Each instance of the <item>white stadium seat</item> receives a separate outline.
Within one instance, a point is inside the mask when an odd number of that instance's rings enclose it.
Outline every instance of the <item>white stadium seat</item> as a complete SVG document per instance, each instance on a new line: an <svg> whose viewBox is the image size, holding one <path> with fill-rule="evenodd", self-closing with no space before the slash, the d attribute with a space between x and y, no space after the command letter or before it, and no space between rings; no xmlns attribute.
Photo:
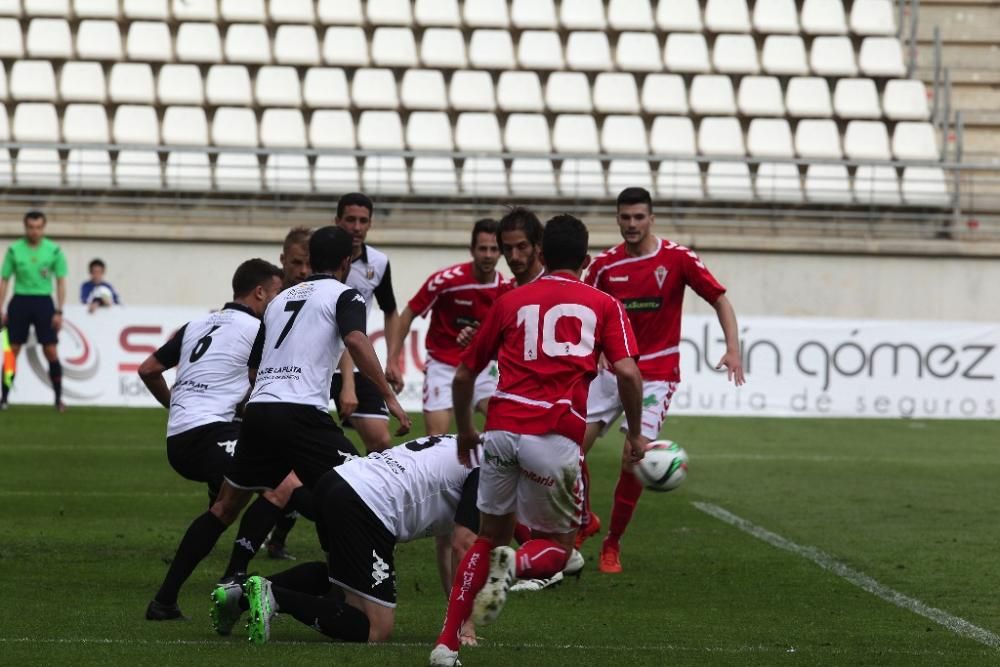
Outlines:
<svg viewBox="0 0 1000 667"><path fill-rule="evenodd" d="M776 77L764 76L746 76L741 79L737 95L737 104L740 113L746 116L785 116L785 107L781 87L779 81Z"/></svg>
<svg viewBox="0 0 1000 667"><path fill-rule="evenodd" d="M554 0L512 0L510 12L511 23L517 28L524 29L540 28L545 29L553 29L557 27L557 21Z"/></svg>
<svg viewBox="0 0 1000 667"><path fill-rule="evenodd" d="M559 191L563 196L574 197L605 198L608 194L604 178L604 171L599 160L587 159L568 158L563 160L558 173L558 183Z"/></svg>
<svg viewBox="0 0 1000 667"><path fill-rule="evenodd" d="M304 25L279 25L276 31L273 46L275 61L282 64L295 65L315 65L321 63L319 43L316 32L312 26Z"/></svg>
<svg viewBox="0 0 1000 667"><path fill-rule="evenodd" d="M801 158L839 159L843 157L840 134L835 122L828 119L807 119L799 121L796 128L795 141L796 154Z"/></svg>
<svg viewBox="0 0 1000 667"><path fill-rule="evenodd" d="M464 0L463 5L464 24L474 28L484 27L495 28L506 28L510 25L507 0Z"/></svg>
<svg viewBox="0 0 1000 667"><path fill-rule="evenodd" d="M11 160L9 151L6 149L0 149L0 186L7 186L13 183L13 166Z"/></svg>
<svg viewBox="0 0 1000 667"><path fill-rule="evenodd" d="M521 111L530 112L540 112L545 110L541 85L537 73L529 71L507 71L500 74L497 86L497 102L501 110L511 112Z"/></svg>
<svg viewBox="0 0 1000 667"><path fill-rule="evenodd" d="M221 0L219 9L222 19L228 23L246 22L261 23L266 23L265 0Z"/></svg>
<svg viewBox="0 0 1000 667"><path fill-rule="evenodd" d="M657 3L656 20L657 25L663 32L701 32L703 28L702 15L698 0L661 0Z"/></svg>
<svg viewBox="0 0 1000 667"><path fill-rule="evenodd" d="M462 166L461 181L462 191L468 194L478 196L502 196L508 194L507 176L503 161L498 158L466 158Z"/></svg>
<svg viewBox="0 0 1000 667"><path fill-rule="evenodd" d="M134 61L166 62L173 59L172 39L167 24L161 22L135 21L130 24L128 33L126 50L128 59ZM264 26L259 26L262 30Z"/></svg>
<svg viewBox="0 0 1000 667"><path fill-rule="evenodd" d="M753 189L748 165L744 163L732 162L711 162L708 167L705 180L708 197L712 199L723 200L749 200L753 198Z"/></svg>
<svg viewBox="0 0 1000 667"><path fill-rule="evenodd" d="M589 114L560 114L555 120L552 133L553 145L556 151L560 153L598 153L600 149L596 122L593 116Z"/></svg>
<svg viewBox="0 0 1000 667"><path fill-rule="evenodd" d="M451 123L446 113L438 111L427 112L423 111L410 114L406 127L406 144L409 149L420 151L454 151L454 146Z"/></svg>
<svg viewBox="0 0 1000 667"><path fill-rule="evenodd" d="M692 80L690 92L690 104L692 112L698 115L734 115L736 111L735 98L731 80L727 75L697 75Z"/></svg>
<svg viewBox="0 0 1000 667"><path fill-rule="evenodd" d="M607 178L609 192L616 193L627 187L640 187L653 191L653 178L649 163L645 160L625 159L612 159L609 164Z"/></svg>
<svg viewBox="0 0 1000 667"><path fill-rule="evenodd" d="M857 68L853 46L849 38L845 36L819 36L814 39L810 55L810 65L815 74L828 77L851 76L857 76Z"/></svg>
<svg viewBox="0 0 1000 667"><path fill-rule="evenodd" d="M455 127L455 142L459 151L470 152L501 152L500 130L496 115L492 113L480 112L466 112L459 114Z"/></svg>
<svg viewBox="0 0 1000 667"><path fill-rule="evenodd" d="M642 107L647 113L656 114L684 114L688 113L687 93L683 78L676 74L650 74L645 77L643 84L641 96Z"/></svg>
<svg viewBox="0 0 1000 667"><path fill-rule="evenodd" d="M314 180L314 185L317 191L339 193L356 191L360 190L360 177L357 160L354 156L332 155L318 155L316 159L313 172Z"/></svg>
<svg viewBox="0 0 1000 667"><path fill-rule="evenodd" d="M108 84L108 90L111 101L116 104L128 103L137 104L155 104L155 88L152 67L146 63L115 63L111 69Z"/></svg>
<svg viewBox="0 0 1000 667"><path fill-rule="evenodd" d="M745 155L743 132L739 122L736 118L719 117L708 117L702 119L699 125L698 136L698 146L701 154L713 156L741 156Z"/></svg>
<svg viewBox="0 0 1000 667"><path fill-rule="evenodd" d="M562 44L557 33L553 31L546 31L530 30L522 33L518 45L518 60L522 68L539 70L560 69L564 66Z"/></svg>
<svg viewBox="0 0 1000 667"><path fill-rule="evenodd" d="M610 0L607 11L608 22L613 29L618 31L631 30L649 30L653 25L653 13L649 0Z"/></svg>
<svg viewBox="0 0 1000 667"><path fill-rule="evenodd" d="M357 128L357 140L360 148L372 150L400 150L404 148L403 128L399 113L392 111L366 111L361 114Z"/></svg>
<svg viewBox="0 0 1000 667"><path fill-rule="evenodd" d="M507 119L504 129L504 142L506 149L510 152L551 152L551 143L548 124L546 119L542 114L512 113Z"/></svg>
<svg viewBox="0 0 1000 667"><path fill-rule="evenodd" d="M12 66L10 76L10 97L15 100L27 100L54 101L56 97L56 82L54 70L51 63L47 61L17 60Z"/></svg>
<svg viewBox="0 0 1000 667"><path fill-rule="evenodd" d="M861 35L894 35L896 32L894 3L889 0L854 0L851 10L850 19L850 25L852 32Z"/></svg>
<svg viewBox="0 0 1000 667"><path fill-rule="evenodd" d="M399 105L396 81L391 70L363 68L355 71L352 82L351 93L354 104L359 108L396 109Z"/></svg>
<svg viewBox="0 0 1000 667"><path fill-rule="evenodd" d="M458 0L416 0L414 6L414 18L419 26L451 26L458 27L461 23Z"/></svg>
<svg viewBox="0 0 1000 667"><path fill-rule="evenodd" d="M242 105L251 106L253 102L252 88L248 69L242 65L213 65L208 71L205 83L207 101L211 105Z"/></svg>
<svg viewBox="0 0 1000 667"><path fill-rule="evenodd" d="M264 183L266 188L271 191L282 192L297 192L310 191L312 187L311 176L307 155L295 154L275 153L267 156L264 169Z"/></svg>
<svg viewBox="0 0 1000 667"><path fill-rule="evenodd" d="M726 32L750 32L751 28L749 13L746 0L707 0L704 19L706 29L711 32L721 33Z"/></svg>
<svg viewBox="0 0 1000 667"><path fill-rule="evenodd" d="M409 189L406 166L405 162L402 157L388 156L370 156L365 158L362 173L362 186L366 192L373 192L377 194L406 194Z"/></svg>
<svg viewBox="0 0 1000 667"><path fill-rule="evenodd" d="M148 150L123 150L118 153L115 165L115 182L119 187L131 189L145 189L158 190L163 184L161 161L157 152Z"/></svg>
<svg viewBox="0 0 1000 667"><path fill-rule="evenodd" d="M121 37L118 25L115 21L105 20L88 20L80 21L76 37L76 48L77 56L82 59L109 60L121 60L123 54Z"/></svg>
<svg viewBox="0 0 1000 667"><path fill-rule="evenodd" d="M887 81L883 95L882 104L886 117L892 120L926 120L930 117L926 89L922 81L899 79Z"/></svg>
<svg viewBox="0 0 1000 667"><path fill-rule="evenodd" d="M594 107L600 113L638 114L640 110L638 89L633 75L626 73L602 72L597 75L594 83L593 92Z"/></svg>
<svg viewBox="0 0 1000 667"><path fill-rule="evenodd" d="M338 68L314 67L307 70L304 78L303 89L304 102L308 106L316 108L329 107L350 107L350 95L348 83L344 70Z"/></svg>
<svg viewBox="0 0 1000 667"><path fill-rule="evenodd" d="M460 70L453 73L449 88L449 96L451 107L460 111L491 111L495 109L496 105L493 80L488 72L464 70Z"/></svg>
<svg viewBox="0 0 1000 667"><path fill-rule="evenodd" d="M906 69L903 61L900 43L896 37L866 37L862 42L859 54L859 64L862 72L872 77L894 77L899 78L906 75Z"/></svg>
<svg viewBox="0 0 1000 667"><path fill-rule="evenodd" d="M442 110L447 108L447 92L444 77L441 71L434 69L408 69L402 79L400 96L403 107L410 109L427 109Z"/></svg>
<svg viewBox="0 0 1000 667"><path fill-rule="evenodd" d="M511 164L509 180L511 192L515 195L548 197L556 194L555 174L551 160L540 158L515 158Z"/></svg>
<svg viewBox="0 0 1000 667"><path fill-rule="evenodd" d="M671 33L667 37L664 49L664 60L667 69L674 72L691 73L709 72L711 68L709 60L707 43L703 34L689 33Z"/></svg>
<svg viewBox="0 0 1000 667"><path fill-rule="evenodd" d="M560 23L563 28L569 30L606 30L607 24L603 0L576 0L572 2L560 2Z"/></svg>
<svg viewBox="0 0 1000 667"><path fill-rule="evenodd" d="M458 182L454 162L451 158L443 157L417 156L413 161L410 171L410 179L413 192L417 194L440 195L453 195L458 193Z"/></svg>
<svg viewBox="0 0 1000 667"><path fill-rule="evenodd" d="M651 153L674 156L693 156L697 154L694 125L690 117L684 116L659 116L654 119L650 135L650 143Z"/></svg>
<svg viewBox="0 0 1000 667"><path fill-rule="evenodd" d="M937 142L937 137L933 126L927 122L917 122L906 121L897 123L893 131L892 150L894 157L898 160L937 160L941 157Z"/></svg>
<svg viewBox="0 0 1000 667"><path fill-rule="evenodd" d="M174 19L180 21L206 21L213 22L218 20L217 4L215 0L172 0L171 6Z"/></svg>
<svg viewBox="0 0 1000 667"><path fill-rule="evenodd" d="M937 167L924 167L910 166L904 168L902 178L902 196L905 203L911 205L938 206L946 206L950 204L950 197L946 183L944 171Z"/></svg>
<svg viewBox="0 0 1000 667"><path fill-rule="evenodd" d="M881 118L881 111L877 92L874 81L870 79L863 78L861 79L839 79L835 87L833 99L835 112L839 117L851 119L858 118Z"/></svg>
<svg viewBox="0 0 1000 667"><path fill-rule="evenodd" d="M659 198L669 200L699 200L704 198L704 191L700 167L698 163L692 160L677 160L667 159L661 161L658 167L656 177L656 188Z"/></svg>
<svg viewBox="0 0 1000 667"><path fill-rule="evenodd" d="M658 72L663 69L663 64L660 44L655 34L646 32L623 32L618 37L615 53L615 60L619 69L627 71Z"/></svg>
<svg viewBox="0 0 1000 667"><path fill-rule="evenodd" d="M785 104L789 116L796 117L830 117L832 113L832 105L829 87L825 79L818 77L792 77L788 82L786 92Z"/></svg>
<svg viewBox="0 0 1000 667"><path fill-rule="evenodd" d="M306 148L307 143L305 126L302 114L298 109L286 109L270 108L263 111L260 122L260 142L263 147Z"/></svg>
<svg viewBox="0 0 1000 667"><path fill-rule="evenodd" d="M165 179L167 188L183 190L210 190L212 185L211 172L208 153L200 151L173 151L168 154L165 166Z"/></svg>
<svg viewBox="0 0 1000 667"><path fill-rule="evenodd" d="M155 109L151 106L143 105L121 105L116 108L112 129L114 142L120 144L160 144L160 129Z"/></svg>
<svg viewBox="0 0 1000 667"><path fill-rule="evenodd" d="M765 34L780 33L797 34L799 30L798 12L794 0L755 0L753 14L753 25L756 32Z"/></svg>
<svg viewBox="0 0 1000 667"><path fill-rule="evenodd" d="M410 0L368 0L366 10L368 22L373 25L399 25L408 26L412 24L411 4ZM271 0L271 2L282 2L285 0Z"/></svg>
<svg viewBox="0 0 1000 667"><path fill-rule="evenodd" d="M258 143L258 128L256 115L252 109L232 107L220 107L215 112L212 123L211 136L211 143L216 146L235 147L256 147Z"/></svg>
<svg viewBox="0 0 1000 667"><path fill-rule="evenodd" d="M467 67L467 61L465 39L460 30L451 28L428 28L422 35L420 51L420 60L425 66L436 68L459 69Z"/></svg>
<svg viewBox="0 0 1000 667"><path fill-rule="evenodd" d="M809 71L806 60L806 53L804 43L801 37L797 35L768 35L765 40L761 58L762 68L766 73L780 75L807 75Z"/></svg>
<svg viewBox="0 0 1000 667"><path fill-rule="evenodd" d="M802 31L807 34L845 34L847 30L846 20L842 0L804 0L800 17Z"/></svg>
<svg viewBox="0 0 1000 667"><path fill-rule="evenodd" d="M605 153L648 154L649 150L647 134L645 126L641 117L636 116L612 115L605 118L601 127L601 147Z"/></svg>
<svg viewBox="0 0 1000 667"><path fill-rule="evenodd" d="M200 107L184 106L172 106L165 109L162 125L162 136L164 144L202 146L208 145L208 126L204 109Z"/></svg>
<svg viewBox="0 0 1000 667"><path fill-rule="evenodd" d="M224 47L226 60L231 63L266 64L272 61L271 55L270 40L265 26L260 24L232 24L227 28Z"/></svg>
<svg viewBox="0 0 1000 667"><path fill-rule="evenodd" d="M813 164L807 166L805 180L805 196L807 200L812 202L846 204L851 203L852 197L847 168L843 165Z"/></svg>
<svg viewBox="0 0 1000 667"><path fill-rule="evenodd" d="M148 19L162 21L166 21L170 19L167 0L122 0L124 16L130 20L143 19Z"/></svg>
<svg viewBox="0 0 1000 667"><path fill-rule="evenodd" d="M590 85L585 74L578 72L553 72L547 79L545 89L545 97L547 109L557 112L589 112L593 110Z"/></svg>
<svg viewBox="0 0 1000 667"><path fill-rule="evenodd" d="M313 0L269 0L268 11L272 21L275 23L299 23L307 24L315 22L314 4Z"/></svg>
<svg viewBox="0 0 1000 667"><path fill-rule="evenodd" d="M725 34L717 36L713 49L713 63L716 71L724 73L743 74L754 74L760 71L757 52L757 47L753 37L747 34Z"/></svg>
<svg viewBox="0 0 1000 667"><path fill-rule="evenodd" d="M215 169L215 184L219 190L253 192L261 190L261 173L257 155L244 153L219 153L216 158Z"/></svg>
<svg viewBox="0 0 1000 667"><path fill-rule="evenodd" d="M798 202L802 200L801 178L797 166L790 163L761 162L758 167L754 184L757 198L766 201Z"/></svg>
<svg viewBox="0 0 1000 667"><path fill-rule="evenodd" d="M387 67L414 67L418 65L416 44L413 33L409 28L387 27L378 27L374 32L371 44L371 52L372 60L375 65Z"/></svg>
<svg viewBox="0 0 1000 667"><path fill-rule="evenodd" d="M854 179L854 197L859 203L866 204L895 206L900 204L900 195L899 180L894 166L859 165L856 171Z"/></svg>
<svg viewBox="0 0 1000 667"><path fill-rule="evenodd" d="M109 153L105 150L85 149L74 148L69 151L66 162L66 180L69 187L102 189L106 189L112 187L112 166Z"/></svg>
<svg viewBox="0 0 1000 667"><path fill-rule="evenodd" d="M119 18L119 4L118 0L74 0L73 5L74 14L79 18L108 18L115 19Z"/></svg>
<svg viewBox="0 0 1000 667"><path fill-rule="evenodd" d="M296 107L301 105L301 86L297 70L293 67L287 66L264 66L259 69L255 78L255 97L259 106Z"/></svg>
<svg viewBox="0 0 1000 667"><path fill-rule="evenodd" d="M28 56L34 58L43 58L66 59L73 57L73 43L68 22L64 19L48 18L35 18L30 21L26 37L26 48Z"/></svg>
<svg viewBox="0 0 1000 667"><path fill-rule="evenodd" d="M794 153L791 130L787 120L774 118L755 118L750 123L747 133L747 150L749 155L755 157L790 158L794 157Z"/></svg>
<svg viewBox="0 0 1000 667"><path fill-rule="evenodd" d="M344 27L336 26L328 28L324 36L323 49L323 58L326 63L335 65L356 66L365 66L370 63L367 39L363 30L358 27Z"/></svg>
<svg viewBox="0 0 1000 667"><path fill-rule="evenodd" d="M844 136L844 152L847 158L854 160L887 160L891 158L888 132L884 123L877 121L854 120L848 123Z"/></svg>
<svg viewBox="0 0 1000 667"><path fill-rule="evenodd" d="M194 62L213 63L222 62L222 42L216 25L211 23L182 23L178 29L176 39L176 53L179 60Z"/></svg>
<svg viewBox="0 0 1000 667"><path fill-rule="evenodd" d="M8 116L6 106L0 104L0 142L6 142L10 141L10 132Z"/></svg>
<svg viewBox="0 0 1000 667"><path fill-rule="evenodd" d="M469 62L475 67L489 69L515 69L514 50L511 34L507 30L477 29L472 34L468 48Z"/></svg>
<svg viewBox="0 0 1000 667"><path fill-rule="evenodd" d="M22 31L19 22L13 18L0 18L0 57L9 58L21 58L24 56Z"/></svg>
<svg viewBox="0 0 1000 667"><path fill-rule="evenodd" d="M110 143L107 114L103 105L97 104L74 104L67 105L63 113L63 140L68 143Z"/></svg>
<svg viewBox="0 0 1000 667"><path fill-rule="evenodd" d="M204 89L199 67L192 64L167 64L160 69L157 90L159 102L164 105L204 105Z"/></svg>
<svg viewBox="0 0 1000 667"><path fill-rule="evenodd" d="M24 14L28 16L47 16L66 17L69 13L70 0L23 0L24 10Z"/></svg>
<svg viewBox="0 0 1000 667"><path fill-rule="evenodd" d="M62 182L62 171L57 150L40 148L24 148L19 151L14 167L14 179L20 185L26 185L42 187L58 187Z"/></svg>
<svg viewBox="0 0 1000 667"><path fill-rule="evenodd" d="M332 24L361 25L365 22L361 0L318 0L317 7L317 15L320 23L325 25Z"/></svg>
<svg viewBox="0 0 1000 667"><path fill-rule="evenodd" d="M59 123L54 105L47 103L32 103L19 103L15 108L12 123L12 138L18 142L45 142L58 143L60 139Z"/></svg>
<svg viewBox="0 0 1000 667"><path fill-rule="evenodd" d="M6 100L8 97L8 88L6 70L2 63L0 63L0 100ZM2 132L4 128L0 127L0 132Z"/></svg>
<svg viewBox="0 0 1000 667"><path fill-rule="evenodd" d="M324 109L313 112L309 126L309 144L314 148L354 149L356 145L354 120L349 111Z"/></svg>
<svg viewBox="0 0 1000 667"><path fill-rule="evenodd" d="M66 102L95 102L102 103L106 102L106 84L104 71L100 64L95 62L75 61L68 61L63 66L60 73L60 98Z"/></svg>

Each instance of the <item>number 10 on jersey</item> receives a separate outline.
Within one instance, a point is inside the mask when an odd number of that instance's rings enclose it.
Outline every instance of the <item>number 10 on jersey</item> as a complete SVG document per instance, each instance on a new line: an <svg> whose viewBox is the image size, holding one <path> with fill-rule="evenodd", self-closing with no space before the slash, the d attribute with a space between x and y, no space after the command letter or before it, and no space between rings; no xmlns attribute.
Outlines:
<svg viewBox="0 0 1000 667"><path fill-rule="evenodd" d="M541 305L535 304L522 306L517 313L517 326L524 326L524 361L530 361L538 359L539 325L541 319L541 344L544 355L550 357L562 357L566 356L583 357L594 353L595 333L597 317L593 310L584 305L568 303L554 306L545 312L544 317L540 317ZM560 320L571 318L579 322L580 334L578 342L559 341L555 335Z"/></svg>

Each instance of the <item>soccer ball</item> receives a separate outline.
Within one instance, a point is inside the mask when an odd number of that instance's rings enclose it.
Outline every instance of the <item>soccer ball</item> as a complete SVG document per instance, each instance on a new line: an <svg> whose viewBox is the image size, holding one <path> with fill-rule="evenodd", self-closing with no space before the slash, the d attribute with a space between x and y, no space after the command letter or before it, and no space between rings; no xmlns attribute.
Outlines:
<svg viewBox="0 0 1000 667"><path fill-rule="evenodd" d="M99 285L93 289L90 296L90 302L97 302L102 305L107 306L112 305L114 299L112 291L106 285Z"/></svg>
<svg viewBox="0 0 1000 667"><path fill-rule="evenodd" d="M684 449L674 442L667 440L659 440L653 442L648 446L644 457L635 467L635 473L647 489L662 492L671 491L681 485L686 478L688 465L688 456Z"/></svg>

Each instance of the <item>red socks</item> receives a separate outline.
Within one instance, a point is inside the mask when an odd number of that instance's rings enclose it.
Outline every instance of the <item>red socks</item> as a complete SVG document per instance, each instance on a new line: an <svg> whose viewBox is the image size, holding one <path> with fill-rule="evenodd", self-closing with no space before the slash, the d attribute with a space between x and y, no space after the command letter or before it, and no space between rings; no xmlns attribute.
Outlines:
<svg viewBox="0 0 1000 667"><path fill-rule="evenodd" d="M643 485L633 473L629 471L622 470L614 494L614 501L609 529L606 541L613 544L617 544L631 519L637 503L643 489Z"/></svg>
<svg viewBox="0 0 1000 667"><path fill-rule="evenodd" d="M515 524L514 538L520 546L531 540L532 533L530 528L523 524L519 523Z"/></svg>
<svg viewBox="0 0 1000 667"><path fill-rule="evenodd" d="M553 541L541 539L536 539L525 542L516 552L516 574L518 578L527 579L539 579L550 578L565 567L569 554L563 547Z"/></svg>
<svg viewBox="0 0 1000 667"><path fill-rule="evenodd" d="M443 628L438 638L438 644L443 644L453 651L458 651L460 644L459 635L463 624L471 614L475 597L484 586L489 573L490 553L494 545L486 539L479 536L465 555L457 569L451 591Z"/></svg>

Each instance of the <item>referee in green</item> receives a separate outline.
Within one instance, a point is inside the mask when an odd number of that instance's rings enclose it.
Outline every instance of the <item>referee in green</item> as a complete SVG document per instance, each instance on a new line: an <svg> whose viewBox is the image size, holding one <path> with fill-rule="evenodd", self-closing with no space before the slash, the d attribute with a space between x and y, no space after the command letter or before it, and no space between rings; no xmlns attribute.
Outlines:
<svg viewBox="0 0 1000 667"><path fill-rule="evenodd" d="M12 354L15 360L28 337L29 327L34 327L36 337L49 364L49 375L55 394L55 408L61 412L66 409L61 399L62 368L57 353L58 332L62 325L62 311L66 295L65 280L67 273L67 262L59 245L44 236L46 219L42 212L33 210L24 215L25 237L14 242L7 250L0 273L0 309L5 302L10 278L15 277L13 296L5 313L1 311L3 324L7 327ZM2 395L0 399L0 409L6 409L8 404L9 386L3 382ZM53 278L55 278L57 305L52 302Z"/></svg>

